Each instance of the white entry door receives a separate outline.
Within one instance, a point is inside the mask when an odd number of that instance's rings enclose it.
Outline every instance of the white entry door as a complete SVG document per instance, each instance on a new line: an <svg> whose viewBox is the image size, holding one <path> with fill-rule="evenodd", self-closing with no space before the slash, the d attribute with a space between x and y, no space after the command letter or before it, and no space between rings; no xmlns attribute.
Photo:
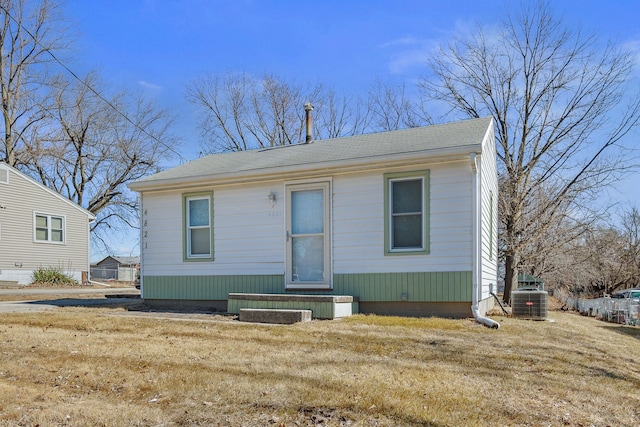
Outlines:
<svg viewBox="0 0 640 427"><path fill-rule="evenodd" d="M287 198L286 286L289 289L331 289L331 249L330 214L330 182L325 182L315 183L288 185L286 194Z"/></svg>

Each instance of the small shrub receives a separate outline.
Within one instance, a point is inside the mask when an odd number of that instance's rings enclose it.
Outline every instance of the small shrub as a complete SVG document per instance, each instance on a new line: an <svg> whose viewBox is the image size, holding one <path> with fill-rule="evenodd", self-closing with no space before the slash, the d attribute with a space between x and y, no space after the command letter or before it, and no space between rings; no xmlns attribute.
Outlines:
<svg viewBox="0 0 640 427"><path fill-rule="evenodd" d="M69 276L63 273L55 267L41 267L33 272L32 276L33 280L33 283L41 284L58 285L65 285L78 284L75 280Z"/></svg>

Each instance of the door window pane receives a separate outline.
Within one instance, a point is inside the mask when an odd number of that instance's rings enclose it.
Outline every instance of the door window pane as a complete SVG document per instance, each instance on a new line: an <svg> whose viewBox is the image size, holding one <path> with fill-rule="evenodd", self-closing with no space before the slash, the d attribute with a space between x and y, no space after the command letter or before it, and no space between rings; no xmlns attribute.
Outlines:
<svg viewBox="0 0 640 427"><path fill-rule="evenodd" d="M313 237L294 237L292 243L292 281L324 281L324 237L319 236Z"/></svg>
<svg viewBox="0 0 640 427"><path fill-rule="evenodd" d="M295 191L291 193L291 212L292 234L312 234L323 233L324 223L324 196L322 188L315 190Z"/></svg>

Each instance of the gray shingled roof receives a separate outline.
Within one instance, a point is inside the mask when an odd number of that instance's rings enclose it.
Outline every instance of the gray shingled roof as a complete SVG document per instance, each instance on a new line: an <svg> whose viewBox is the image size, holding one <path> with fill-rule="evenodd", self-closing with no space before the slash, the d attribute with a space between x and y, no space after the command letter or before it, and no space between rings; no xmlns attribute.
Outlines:
<svg viewBox="0 0 640 427"><path fill-rule="evenodd" d="M131 184L131 189L140 190L170 183L174 185L180 182L186 183L205 177L213 181L220 177L232 175L237 176L249 176L266 174L284 168L297 168L330 167L335 164L377 162L386 156L401 155L425 155L454 150L473 152L480 152L483 140L493 119L489 117L437 125L333 139L315 141L311 143L209 155L150 176Z"/></svg>
<svg viewBox="0 0 640 427"><path fill-rule="evenodd" d="M120 264L125 265L135 265L140 263L140 257L136 256L130 257L132 256L113 256L111 257L120 263Z"/></svg>

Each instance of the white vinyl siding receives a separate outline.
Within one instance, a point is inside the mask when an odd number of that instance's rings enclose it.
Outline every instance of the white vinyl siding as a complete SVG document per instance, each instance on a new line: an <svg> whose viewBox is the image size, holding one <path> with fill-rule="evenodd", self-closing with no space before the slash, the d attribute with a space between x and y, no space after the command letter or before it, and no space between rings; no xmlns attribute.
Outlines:
<svg viewBox="0 0 640 427"><path fill-rule="evenodd" d="M335 177L333 181L333 260L334 274L435 271L433 272L460 271L468 271L472 269L471 258L472 254L471 237L471 177L467 161L430 167L429 224L429 257L420 252L395 256L385 256L383 251L385 238L384 227L384 179L382 173L365 173Z"/></svg>
<svg viewBox="0 0 640 427"><path fill-rule="evenodd" d="M146 275L183 275L284 274L285 244L284 183L280 181L271 183L215 188L213 210L214 261L200 263L184 259L183 254L179 249L183 243L183 232L182 194L178 192L145 192L142 199L142 210L146 224L143 228L143 266ZM267 196L272 192L276 195L276 202L271 202Z"/></svg>
<svg viewBox="0 0 640 427"><path fill-rule="evenodd" d="M429 166L429 257L421 252L399 256L384 256L384 171L371 171L333 175L331 187L331 265L333 274L433 271L437 272L468 271L472 269L471 222L471 173L468 160L452 163ZM285 181L274 180L268 182L194 189L194 193L215 190L213 227L215 258L213 263L185 262L180 248L183 242L182 194L178 191L145 192L142 199L145 225L143 231L144 270L146 275L206 275L285 274L286 234L285 197ZM268 198L272 191L277 196L274 203ZM408 171L397 168L390 173Z"/></svg>
<svg viewBox="0 0 640 427"><path fill-rule="evenodd" d="M493 291L497 293L498 277L498 263L497 258L498 239L497 235L498 225L498 183L495 144L495 139L492 131L487 134L480 159L480 165L479 172L480 176L481 218L481 242L482 260L481 270L482 292L479 298L481 299L490 298L489 290L492 285Z"/></svg>

